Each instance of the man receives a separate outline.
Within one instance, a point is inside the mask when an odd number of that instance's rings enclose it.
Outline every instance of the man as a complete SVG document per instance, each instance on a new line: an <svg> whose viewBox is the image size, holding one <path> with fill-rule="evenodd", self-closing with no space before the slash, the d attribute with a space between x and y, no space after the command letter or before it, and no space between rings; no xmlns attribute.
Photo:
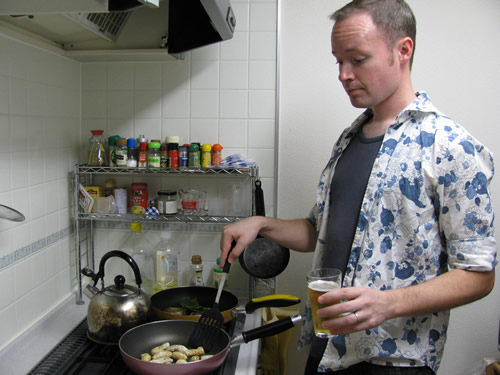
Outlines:
<svg viewBox="0 0 500 375"><path fill-rule="evenodd" d="M434 374L439 366L445 342L450 309L482 298L493 289L496 257L492 207L488 185L493 175L492 154L462 127L438 111L424 92L414 93L411 78L411 67L415 45L416 23L412 11L403 0L354 0L333 14L332 52L339 66L339 78L354 107L367 109L340 137L333 149L332 156L320 178L316 205L307 219L289 220L255 217L225 227L221 239L222 265L226 258L232 240L238 243L228 258L231 263L258 234L298 251L314 251L313 267L334 267L343 270L343 288L323 295L318 302L329 306L318 311L318 316L330 319L322 324L336 337L323 341L313 337L308 307L300 347L313 342L305 374L332 372L340 374ZM345 302L334 305L340 298Z"/></svg>

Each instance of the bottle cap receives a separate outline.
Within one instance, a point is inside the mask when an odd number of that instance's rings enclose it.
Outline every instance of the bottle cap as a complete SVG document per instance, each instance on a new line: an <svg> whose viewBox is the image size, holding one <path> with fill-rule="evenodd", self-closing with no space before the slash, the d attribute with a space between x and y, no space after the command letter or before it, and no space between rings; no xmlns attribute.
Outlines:
<svg viewBox="0 0 500 375"><path fill-rule="evenodd" d="M115 135L108 137L108 144L111 146L116 146L118 138L119 139L121 139L122 138L118 135Z"/></svg>
<svg viewBox="0 0 500 375"><path fill-rule="evenodd" d="M201 256L199 255L193 255L192 258L192 264L200 264L202 263Z"/></svg>
<svg viewBox="0 0 500 375"><path fill-rule="evenodd" d="M168 143L167 147L169 151L170 150L178 150L178 144L176 143Z"/></svg>
<svg viewBox="0 0 500 375"><path fill-rule="evenodd" d="M117 145L125 145L127 144L127 140L125 139L118 139L117 141Z"/></svg>
<svg viewBox="0 0 500 375"><path fill-rule="evenodd" d="M199 146L197 144L193 143L191 145L190 143L189 150L190 152L194 152L199 151Z"/></svg>
<svg viewBox="0 0 500 375"><path fill-rule="evenodd" d="M91 133L94 135L102 135L104 132L104 130L91 130Z"/></svg>
<svg viewBox="0 0 500 375"><path fill-rule="evenodd" d="M212 147L212 151L218 151L216 152L222 151L223 147L219 144L214 144Z"/></svg>
<svg viewBox="0 0 500 375"><path fill-rule="evenodd" d="M161 145L159 142L153 142L153 141L149 143L149 148L152 149L159 149Z"/></svg>
<svg viewBox="0 0 500 375"><path fill-rule="evenodd" d="M130 224L130 230L135 232L143 230L142 229L142 224L140 223L134 222Z"/></svg>
<svg viewBox="0 0 500 375"><path fill-rule="evenodd" d="M128 138L127 141L127 147L130 148L135 148L136 146L136 139L134 138Z"/></svg>
<svg viewBox="0 0 500 375"><path fill-rule="evenodd" d="M210 152L212 148L210 144L203 144L201 148L202 151L205 152Z"/></svg>
<svg viewBox="0 0 500 375"><path fill-rule="evenodd" d="M166 140L167 145L169 143L179 143L179 137L177 136L168 136L165 138Z"/></svg>
<svg viewBox="0 0 500 375"><path fill-rule="evenodd" d="M140 145L139 146L141 151L143 151L147 150L148 144L147 142L140 142Z"/></svg>

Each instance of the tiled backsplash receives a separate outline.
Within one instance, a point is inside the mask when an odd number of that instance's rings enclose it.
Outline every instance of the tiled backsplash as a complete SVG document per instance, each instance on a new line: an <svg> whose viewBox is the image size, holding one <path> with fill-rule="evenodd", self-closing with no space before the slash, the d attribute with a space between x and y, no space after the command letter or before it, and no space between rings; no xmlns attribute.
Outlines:
<svg viewBox="0 0 500 375"><path fill-rule="evenodd" d="M76 283L71 195L71 174L74 164L86 161L86 145L92 129L104 129L106 136L117 134L126 137L143 135L163 139L168 135L178 135L182 143L195 142L223 144L223 156L238 153L258 163L266 202L266 213L271 216L274 211L276 42L277 0L231 0L238 25L233 39L184 54L184 60L162 62L80 63L60 57L0 36L0 199L0 203L14 207L27 215L24 223L0 222L0 283L3 291L0 295L0 349L7 344L74 291ZM191 254L200 253L206 259L205 278L210 283L210 272L218 253L219 233L181 231L176 234L183 242L181 261L188 265ZM97 261L106 250L114 248L126 231L118 229L113 231L97 231L96 242ZM188 277L185 270L182 276L184 281Z"/></svg>

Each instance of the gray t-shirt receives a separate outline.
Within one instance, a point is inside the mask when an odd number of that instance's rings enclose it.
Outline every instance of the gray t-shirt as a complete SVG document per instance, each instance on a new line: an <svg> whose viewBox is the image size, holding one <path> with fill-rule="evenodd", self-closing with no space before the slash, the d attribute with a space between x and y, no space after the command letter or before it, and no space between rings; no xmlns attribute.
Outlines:
<svg viewBox="0 0 500 375"><path fill-rule="evenodd" d="M353 238L355 233L362 201L373 164L382 143L384 135L372 138L367 138L362 135L362 129L360 129L345 150L338 162L331 182L330 205L326 242L327 252L323 267L339 268L344 276L351 249Z"/></svg>

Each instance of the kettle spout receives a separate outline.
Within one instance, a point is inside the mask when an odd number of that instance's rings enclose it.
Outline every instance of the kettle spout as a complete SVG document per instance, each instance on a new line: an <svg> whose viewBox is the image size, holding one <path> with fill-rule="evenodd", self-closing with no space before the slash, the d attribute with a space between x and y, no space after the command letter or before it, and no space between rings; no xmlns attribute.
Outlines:
<svg viewBox="0 0 500 375"><path fill-rule="evenodd" d="M99 292L99 289L96 287L89 284L84 288L83 293L85 295L90 299Z"/></svg>

